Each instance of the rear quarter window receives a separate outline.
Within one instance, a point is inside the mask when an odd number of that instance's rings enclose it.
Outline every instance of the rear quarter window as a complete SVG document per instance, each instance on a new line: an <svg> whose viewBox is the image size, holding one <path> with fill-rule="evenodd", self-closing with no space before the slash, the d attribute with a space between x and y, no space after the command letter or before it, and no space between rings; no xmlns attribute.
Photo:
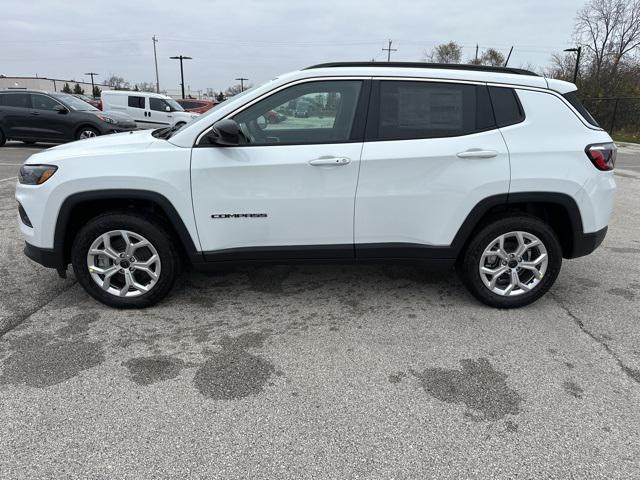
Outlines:
<svg viewBox="0 0 640 480"><path fill-rule="evenodd" d="M525 118L524 111L514 89L502 87L489 87L489 91L497 125L499 127L504 127L522 122Z"/></svg>
<svg viewBox="0 0 640 480"><path fill-rule="evenodd" d="M598 123L587 110L579 99L577 95L577 91L573 91L564 94L563 96L578 112L588 123L596 127L601 127Z"/></svg>
<svg viewBox="0 0 640 480"><path fill-rule="evenodd" d="M4 93L0 95L0 105L8 107L25 108L30 108L29 94L24 93Z"/></svg>

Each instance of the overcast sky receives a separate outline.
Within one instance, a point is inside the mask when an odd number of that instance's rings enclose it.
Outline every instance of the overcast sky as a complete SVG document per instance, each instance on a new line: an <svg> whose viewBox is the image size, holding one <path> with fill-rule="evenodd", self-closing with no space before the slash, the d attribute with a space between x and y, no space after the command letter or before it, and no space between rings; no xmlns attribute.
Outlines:
<svg viewBox="0 0 640 480"><path fill-rule="evenodd" d="M460 0L446 1L424 0L271 0L265 1L131 0L0 0L0 73L9 76L42 76L65 79L90 80L82 73L92 71L100 73L99 80L117 74L132 82L155 82L152 36L157 34L160 88L177 89L180 81L178 62L167 57L181 53L195 58L185 63L185 84L195 90L208 88L223 89L234 83L236 76L248 77L251 83L259 84L281 73L328 61L386 59L384 48L388 39L394 41L393 61L417 61L436 44L453 40L463 45L465 59L474 55L476 42L481 48L494 47L507 54L510 46L514 45L510 66L547 66L551 54L569 46L576 12L585 0Z"/></svg>

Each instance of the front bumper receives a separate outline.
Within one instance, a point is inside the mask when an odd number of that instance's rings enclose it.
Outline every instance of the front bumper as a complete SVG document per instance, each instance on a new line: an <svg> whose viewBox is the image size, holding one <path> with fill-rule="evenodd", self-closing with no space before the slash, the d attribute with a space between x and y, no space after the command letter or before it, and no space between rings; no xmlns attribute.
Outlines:
<svg viewBox="0 0 640 480"><path fill-rule="evenodd" d="M45 267L49 268L53 268L57 270L66 270L66 265L63 265L64 261L62 255L54 249L48 249L37 247L25 242L24 253L27 257Z"/></svg>

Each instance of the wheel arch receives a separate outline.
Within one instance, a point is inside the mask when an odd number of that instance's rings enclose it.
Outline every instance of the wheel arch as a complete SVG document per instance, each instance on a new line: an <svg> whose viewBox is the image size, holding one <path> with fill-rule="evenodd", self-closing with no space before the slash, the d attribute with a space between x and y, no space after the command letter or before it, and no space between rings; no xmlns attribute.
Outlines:
<svg viewBox="0 0 640 480"><path fill-rule="evenodd" d="M77 139L80 132L83 128L89 127L94 130L98 132L99 135L101 135L101 129L95 124L85 120L76 127L74 131L74 139Z"/></svg>
<svg viewBox="0 0 640 480"><path fill-rule="evenodd" d="M489 223L493 219L516 213L525 213L536 217L548 223L559 238L562 248L564 258L573 258L582 254L579 250L578 246L584 236L582 219L579 208L576 202L570 195L556 192L519 192L515 193L497 195L486 198L477 204L468 215L456 234L452 243L456 257L463 251L475 232Z"/></svg>
<svg viewBox="0 0 640 480"><path fill-rule="evenodd" d="M194 242L182 219L173 205L167 198L156 192L144 190L126 189L108 189L76 193L68 197L62 204L58 213L54 234L54 251L58 257L59 266L63 269L69 264L72 243L75 236L85 222L98 215L110 211L136 207L136 211L146 211L163 221L174 235L183 252L191 262L196 263L202 261L202 253L198 252Z"/></svg>

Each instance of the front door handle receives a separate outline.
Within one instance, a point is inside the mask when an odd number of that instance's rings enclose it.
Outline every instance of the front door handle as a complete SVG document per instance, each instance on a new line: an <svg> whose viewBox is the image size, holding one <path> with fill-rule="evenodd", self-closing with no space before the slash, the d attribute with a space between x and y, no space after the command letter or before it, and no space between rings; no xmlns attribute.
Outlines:
<svg viewBox="0 0 640 480"><path fill-rule="evenodd" d="M31 115L35 116L40 115L40 113L36 111L32 111L31 114Z"/></svg>
<svg viewBox="0 0 640 480"><path fill-rule="evenodd" d="M473 148L457 154L457 158L467 158L471 159L476 158L492 158L497 156L498 152L494 150L484 150L477 148Z"/></svg>
<svg viewBox="0 0 640 480"><path fill-rule="evenodd" d="M341 166L349 164L351 160L345 157L334 157L322 157L309 161L308 163L313 166Z"/></svg>

